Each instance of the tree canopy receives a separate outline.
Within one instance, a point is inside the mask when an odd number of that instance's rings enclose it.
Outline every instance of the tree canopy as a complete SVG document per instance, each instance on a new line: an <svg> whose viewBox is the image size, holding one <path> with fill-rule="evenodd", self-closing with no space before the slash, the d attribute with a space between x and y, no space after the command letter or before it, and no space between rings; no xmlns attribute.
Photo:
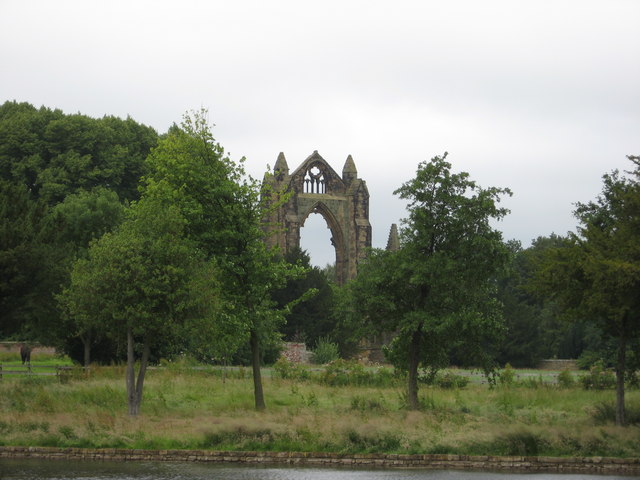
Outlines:
<svg viewBox="0 0 640 480"><path fill-rule="evenodd" d="M570 233L559 247L549 250L540 263L536 281L536 286L542 294L549 295L558 302L569 318L577 319L586 317L596 324L605 335L617 339L616 380L616 422L621 425L625 424L624 393L624 378L627 367L627 349L640 333L640 243L640 157L629 157L635 167L628 178L615 171L604 175L602 193L593 201L586 203L578 203L574 213L580 224L576 233Z"/></svg>
<svg viewBox="0 0 640 480"><path fill-rule="evenodd" d="M500 308L495 298L495 284L498 274L509 259L509 253L501 238L501 233L491 226L490 220L502 218L508 211L497 206L501 195L510 193L507 189L491 188L483 189L470 180L467 173L453 173L445 155L419 164L415 177L394 192L407 201L409 214L401 231L401 248L398 252L381 251L373 252L361 268L358 276L348 285L351 322L365 322L370 331L392 333L393 339L388 348L388 356L395 365L408 371L408 404L410 408L418 409L417 380L419 366L437 368L446 364L450 349L465 345L459 350L490 369L492 346L503 327Z"/></svg>

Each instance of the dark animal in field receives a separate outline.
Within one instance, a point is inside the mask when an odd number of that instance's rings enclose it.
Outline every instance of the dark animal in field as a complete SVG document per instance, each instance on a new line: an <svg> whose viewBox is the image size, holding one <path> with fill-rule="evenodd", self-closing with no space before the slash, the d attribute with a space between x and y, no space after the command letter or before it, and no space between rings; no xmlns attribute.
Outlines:
<svg viewBox="0 0 640 480"><path fill-rule="evenodd" d="M20 349L20 353L23 366L26 363L30 364L31 348L30 346L26 345L23 344Z"/></svg>

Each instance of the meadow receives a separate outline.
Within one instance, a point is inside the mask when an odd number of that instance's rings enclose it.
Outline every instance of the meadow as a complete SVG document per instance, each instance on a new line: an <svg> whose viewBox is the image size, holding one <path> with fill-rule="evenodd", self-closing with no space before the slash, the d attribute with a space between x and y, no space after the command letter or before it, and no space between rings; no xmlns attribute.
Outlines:
<svg viewBox="0 0 640 480"><path fill-rule="evenodd" d="M105 448L253 450L365 453L445 453L467 454L635 457L640 453L640 392L634 388L627 393L628 416L634 424L624 429L613 424L613 390L585 390L575 373L541 372L503 371L494 386L484 383L480 374L456 370L447 371L420 389L421 410L406 410L403 378L388 368L365 368L348 362L312 369L281 363L265 371L266 412L254 411L251 372L242 368L200 367L180 362L149 370L144 392L141 415L134 418L127 416L123 367L92 367L89 372L77 368L64 376L6 375L0 381L0 445L78 447Z"/></svg>

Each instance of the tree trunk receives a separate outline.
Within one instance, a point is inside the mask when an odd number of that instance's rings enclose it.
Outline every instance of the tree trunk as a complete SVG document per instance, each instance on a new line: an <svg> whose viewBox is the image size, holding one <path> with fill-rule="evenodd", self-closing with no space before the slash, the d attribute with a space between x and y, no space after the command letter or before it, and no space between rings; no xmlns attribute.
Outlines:
<svg viewBox="0 0 640 480"><path fill-rule="evenodd" d="M134 346L134 339L132 329L128 327L127 332L127 356L126 379L127 400L128 406L128 414L131 416L135 416L139 413L139 409L136 403L135 378L135 373L134 369L135 365Z"/></svg>
<svg viewBox="0 0 640 480"><path fill-rule="evenodd" d="M135 415L139 414L142 398L143 388L145 377L147 367L150 353L150 349L149 342L147 338L145 338L143 348L143 352L140 364L138 376L136 383L135 400L136 404Z"/></svg>
<svg viewBox="0 0 640 480"><path fill-rule="evenodd" d="M256 331L253 328L250 333L250 341L252 360L253 377L254 387L255 408L258 410L264 410L266 407L264 399L261 377L260 364L260 356L259 339Z"/></svg>
<svg viewBox="0 0 640 480"><path fill-rule="evenodd" d="M409 360L408 383L407 396L408 408L411 410L419 410L418 391L418 371L420 351L422 331L422 325L419 325L417 329L413 333L409 348Z"/></svg>
<svg viewBox="0 0 640 480"><path fill-rule="evenodd" d="M88 334L87 336L82 336L81 339L83 343L84 350L84 354L83 363L84 367L89 367L90 361L91 342L91 338Z"/></svg>
<svg viewBox="0 0 640 480"><path fill-rule="evenodd" d="M622 426L626 426L625 409L625 386L624 381L626 366L626 337L624 333L621 333L619 337L618 351L616 367L616 425Z"/></svg>

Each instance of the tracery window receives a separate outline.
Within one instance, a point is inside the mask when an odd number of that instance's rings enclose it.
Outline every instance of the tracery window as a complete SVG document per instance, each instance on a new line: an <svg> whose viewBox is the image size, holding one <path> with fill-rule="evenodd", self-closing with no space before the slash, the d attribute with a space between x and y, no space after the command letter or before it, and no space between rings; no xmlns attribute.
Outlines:
<svg viewBox="0 0 640 480"><path fill-rule="evenodd" d="M306 173L304 177L303 184L303 189L304 193L317 193L321 194L326 193L326 182L324 174L317 166L312 166Z"/></svg>

